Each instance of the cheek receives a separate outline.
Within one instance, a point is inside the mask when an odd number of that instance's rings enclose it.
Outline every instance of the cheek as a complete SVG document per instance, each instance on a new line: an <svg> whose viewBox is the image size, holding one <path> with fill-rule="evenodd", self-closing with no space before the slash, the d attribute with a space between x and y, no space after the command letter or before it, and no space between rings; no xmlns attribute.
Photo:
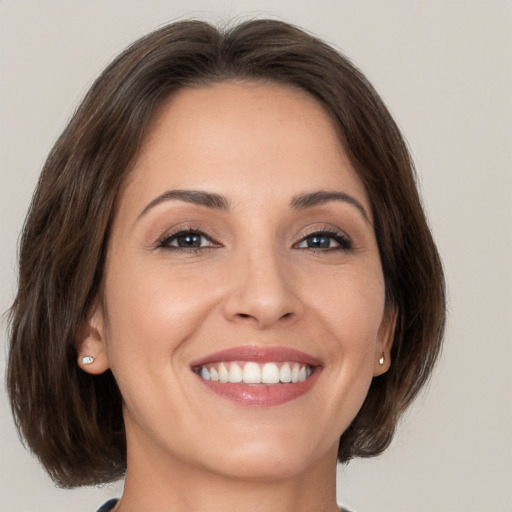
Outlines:
<svg viewBox="0 0 512 512"><path fill-rule="evenodd" d="M218 288L215 275L203 272L191 272L188 268L178 272L165 263L130 273L128 265L122 274L111 272L105 287L109 324L107 337L109 354L114 366L119 361L129 361L133 356L144 360L150 357L171 359L174 353L194 332L208 313L217 303Z"/></svg>
<svg viewBox="0 0 512 512"><path fill-rule="evenodd" d="M340 271L337 275L333 275L328 284L320 288L316 287L315 300L315 310L322 318L325 325L330 331L342 349L367 349L372 348L378 336L378 331L384 316L385 295L384 282L379 268L372 271Z"/></svg>
<svg viewBox="0 0 512 512"><path fill-rule="evenodd" d="M186 394L179 376L180 365L184 347L193 335L212 302L211 294L205 295L204 291L194 279L181 279L170 275L169 266L162 265L158 268L135 269L120 265L125 270L121 273L111 272L105 284L105 298L108 314L108 325L106 331L106 345L111 368L122 394L129 416L138 424L150 430L151 426L147 424L149 418L156 418L161 413L162 403L166 403L174 412L173 428L178 428L180 407ZM169 382L173 383L171 388L166 387Z"/></svg>
<svg viewBox="0 0 512 512"><path fill-rule="evenodd" d="M383 321L385 308L384 287L380 272L374 273L347 273L336 281L336 289L332 286L322 294L317 294L318 300L315 310L317 315L322 319L329 361L333 362L330 366L329 380L334 389L338 390L337 397L339 401L338 407L340 411L352 410L354 416L363 402L374 374L375 356L382 332L381 327Z"/></svg>

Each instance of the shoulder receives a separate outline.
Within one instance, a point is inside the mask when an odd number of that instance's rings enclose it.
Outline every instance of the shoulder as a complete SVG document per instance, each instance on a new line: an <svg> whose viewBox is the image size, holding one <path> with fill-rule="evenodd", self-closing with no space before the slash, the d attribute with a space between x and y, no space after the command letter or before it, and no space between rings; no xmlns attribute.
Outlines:
<svg viewBox="0 0 512 512"><path fill-rule="evenodd" d="M112 510L117 503L118 501L118 499L112 499L108 501L97 510L97 512L108 512Z"/></svg>

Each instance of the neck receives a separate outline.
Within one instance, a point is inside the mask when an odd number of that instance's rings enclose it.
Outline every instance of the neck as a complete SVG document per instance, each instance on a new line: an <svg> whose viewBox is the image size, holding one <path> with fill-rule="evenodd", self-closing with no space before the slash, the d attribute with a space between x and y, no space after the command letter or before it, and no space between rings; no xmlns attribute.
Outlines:
<svg viewBox="0 0 512 512"><path fill-rule="evenodd" d="M224 512L228 510L243 510L249 512L326 512L339 511L336 502L336 446L326 454L304 470L292 475L277 479L239 479L205 470L168 457L158 456L145 449L128 450L128 465L123 496L115 510L117 512L137 512L141 510L150 510L154 512Z"/></svg>

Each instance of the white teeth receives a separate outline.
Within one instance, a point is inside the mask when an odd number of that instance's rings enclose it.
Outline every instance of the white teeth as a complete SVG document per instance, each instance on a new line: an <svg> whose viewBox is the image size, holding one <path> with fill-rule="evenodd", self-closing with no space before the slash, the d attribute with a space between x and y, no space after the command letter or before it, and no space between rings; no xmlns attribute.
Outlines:
<svg viewBox="0 0 512 512"><path fill-rule="evenodd" d="M290 367L288 363L286 363L281 367L280 371L279 380L284 383L288 383L291 382L291 371Z"/></svg>
<svg viewBox="0 0 512 512"><path fill-rule="evenodd" d="M260 363L249 361L244 363L232 361L233 362L220 362L214 365L202 366L197 368L196 372L202 379L225 383L265 384L270 385L282 383L294 383L303 382L312 375L314 369L310 366L291 362L278 363L274 362Z"/></svg>
<svg viewBox="0 0 512 512"><path fill-rule="evenodd" d="M280 374L278 366L274 363L265 363L262 370L261 375L261 382L267 384L274 384L279 383L280 379Z"/></svg>
<svg viewBox="0 0 512 512"><path fill-rule="evenodd" d="M242 370L238 364L236 363L232 363L230 367L229 374L229 382L232 383L238 383L242 381L243 379L243 374Z"/></svg>
<svg viewBox="0 0 512 512"><path fill-rule="evenodd" d="M296 383L299 381L299 377L300 367L298 364L294 364L294 365L291 371L291 381L292 383Z"/></svg>
<svg viewBox="0 0 512 512"><path fill-rule="evenodd" d="M249 384L256 384L261 383L261 371L258 364L254 362L248 362L244 365L243 374L243 379L244 383Z"/></svg>
<svg viewBox="0 0 512 512"><path fill-rule="evenodd" d="M224 364L225 363L220 363L218 368L219 380L220 382L225 383L229 381L229 374L227 369Z"/></svg>

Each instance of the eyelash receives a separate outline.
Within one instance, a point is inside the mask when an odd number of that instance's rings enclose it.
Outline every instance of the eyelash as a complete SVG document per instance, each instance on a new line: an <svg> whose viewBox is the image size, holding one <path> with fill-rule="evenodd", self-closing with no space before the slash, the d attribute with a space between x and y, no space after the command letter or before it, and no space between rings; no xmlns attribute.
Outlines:
<svg viewBox="0 0 512 512"><path fill-rule="evenodd" d="M333 239L339 246L324 248L320 248L308 247L302 248L296 247L300 250L309 250L315 252L335 252L339 251L344 252L350 252L353 248L353 242L348 236L336 230L328 229L324 229L304 234L295 246L311 238L326 238Z"/></svg>
<svg viewBox="0 0 512 512"><path fill-rule="evenodd" d="M195 228L183 228L165 235L158 243L157 248L160 248L172 251L179 251L195 253L205 250L221 246L202 230ZM182 236L188 236L197 236L202 237L208 241L210 245L197 247L183 247L170 245L170 243Z"/></svg>
<svg viewBox="0 0 512 512"><path fill-rule="evenodd" d="M194 228L183 228L166 235L158 242L157 247L163 249L171 251L179 251L191 253L195 253L221 246L221 245L200 229ZM353 248L353 243L348 236L335 230L324 229L309 233L303 234L300 239L293 247L299 250L308 250L316 253L333 252L339 251L344 252L350 252ZM207 240L210 245L195 247L183 247L170 245L172 242L177 241L179 237L183 237L188 235L201 237ZM334 247L321 248L309 247L298 247L298 245L313 237L320 238L326 238L334 240L338 245Z"/></svg>

